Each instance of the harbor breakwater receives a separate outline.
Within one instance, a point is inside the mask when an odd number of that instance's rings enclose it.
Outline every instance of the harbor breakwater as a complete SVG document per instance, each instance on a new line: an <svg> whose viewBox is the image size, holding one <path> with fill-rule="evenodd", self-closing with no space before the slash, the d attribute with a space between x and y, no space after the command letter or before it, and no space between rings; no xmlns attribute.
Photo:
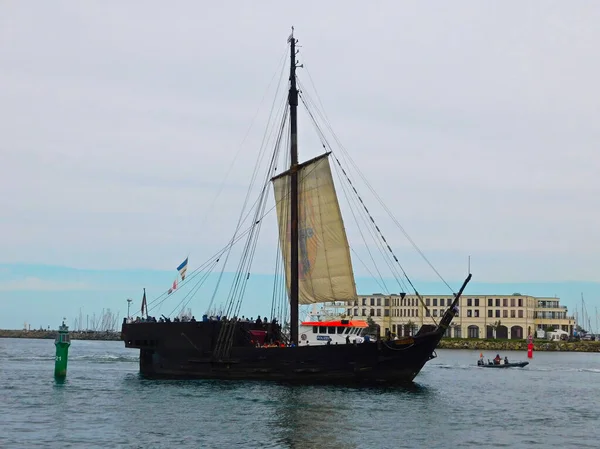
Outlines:
<svg viewBox="0 0 600 449"><path fill-rule="evenodd" d="M56 330L12 330L0 329L0 338L18 338L41 339L54 339L59 332ZM110 331L70 331L69 334L72 340L102 340L111 341L120 340L120 332Z"/></svg>
<svg viewBox="0 0 600 449"><path fill-rule="evenodd" d="M470 339L442 339L438 346L441 349L462 349L488 351L527 351L527 341L523 340L492 340ZM543 340L534 341L534 351L550 351L573 352L600 352L600 341L555 342Z"/></svg>

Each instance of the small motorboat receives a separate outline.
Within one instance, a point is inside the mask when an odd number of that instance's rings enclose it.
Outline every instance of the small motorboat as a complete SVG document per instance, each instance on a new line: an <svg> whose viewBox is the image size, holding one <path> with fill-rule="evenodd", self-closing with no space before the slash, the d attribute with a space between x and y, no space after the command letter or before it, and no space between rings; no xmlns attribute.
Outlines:
<svg viewBox="0 0 600 449"><path fill-rule="evenodd" d="M477 365L480 367L493 368L503 368L520 367L524 367L526 366L530 363L526 361L522 362L502 363L501 364L485 363L484 363L480 361L479 360Z"/></svg>

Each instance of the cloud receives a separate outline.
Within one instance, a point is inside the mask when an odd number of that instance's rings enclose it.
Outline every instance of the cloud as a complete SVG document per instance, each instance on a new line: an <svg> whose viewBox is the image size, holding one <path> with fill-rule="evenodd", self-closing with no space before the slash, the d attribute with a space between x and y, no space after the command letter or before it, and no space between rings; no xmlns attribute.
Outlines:
<svg viewBox="0 0 600 449"><path fill-rule="evenodd" d="M45 280L35 277L24 277L26 278L16 280L4 281L0 282L0 291L38 291L42 292L57 291L68 291L87 290L98 289L98 286L92 286L83 282L65 282L61 281Z"/></svg>
<svg viewBox="0 0 600 449"><path fill-rule="evenodd" d="M289 28L294 23L301 46L299 77L306 95L321 100L336 132L371 185L441 272L453 277L466 255L476 253L489 280L591 278L597 270L600 235L593 226L600 218L596 203L600 194L597 113L600 62L593 57L599 38L599 9L592 4L453 4L433 10L426 5L383 2L375 9L359 2L307 2L299 9L286 4L269 2L231 8L208 2L192 2L178 9L147 1L143 9L126 2L109 9L91 3L39 5L34 8L16 1L0 17L0 152L1 234L12 238L0 241L1 261L55 264L95 268L169 268L185 254L204 261L226 244L233 231L261 143L274 92L272 84L246 140L241 144L272 76L277 75ZM356 172L350 171L369 209L400 258L413 266L410 245L379 207ZM256 271L271 272L275 250L273 216L268 216L257 252ZM300 112L300 158L307 159L322 150L307 114ZM366 250L348 209L353 206L341 200L351 245L367 259Z"/></svg>

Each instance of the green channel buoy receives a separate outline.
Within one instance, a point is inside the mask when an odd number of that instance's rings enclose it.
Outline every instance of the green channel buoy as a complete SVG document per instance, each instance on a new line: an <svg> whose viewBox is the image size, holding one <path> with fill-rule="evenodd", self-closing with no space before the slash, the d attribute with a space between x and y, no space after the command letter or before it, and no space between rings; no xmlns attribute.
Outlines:
<svg viewBox="0 0 600 449"><path fill-rule="evenodd" d="M62 324L59 328L55 341L56 350L55 363L55 370L54 374L55 378L64 379L66 376L67 371L68 353L70 343L70 339L68 327L63 320Z"/></svg>

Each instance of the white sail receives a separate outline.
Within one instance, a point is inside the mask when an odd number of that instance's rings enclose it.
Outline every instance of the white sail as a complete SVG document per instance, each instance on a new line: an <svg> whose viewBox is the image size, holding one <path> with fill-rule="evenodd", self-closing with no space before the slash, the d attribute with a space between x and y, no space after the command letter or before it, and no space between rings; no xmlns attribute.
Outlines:
<svg viewBox="0 0 600 449"><path fill-rule="evenodd" d="M298 201L299 215L298 219L299 239L299 304L307 304L331 301L352 301L356 299L356 289L348 243L329 163L328 153L299 166L298 173ZM287 172L273 179L279 230L279 234L285 266L288 291L290 286L290 176Z"/></svg>

